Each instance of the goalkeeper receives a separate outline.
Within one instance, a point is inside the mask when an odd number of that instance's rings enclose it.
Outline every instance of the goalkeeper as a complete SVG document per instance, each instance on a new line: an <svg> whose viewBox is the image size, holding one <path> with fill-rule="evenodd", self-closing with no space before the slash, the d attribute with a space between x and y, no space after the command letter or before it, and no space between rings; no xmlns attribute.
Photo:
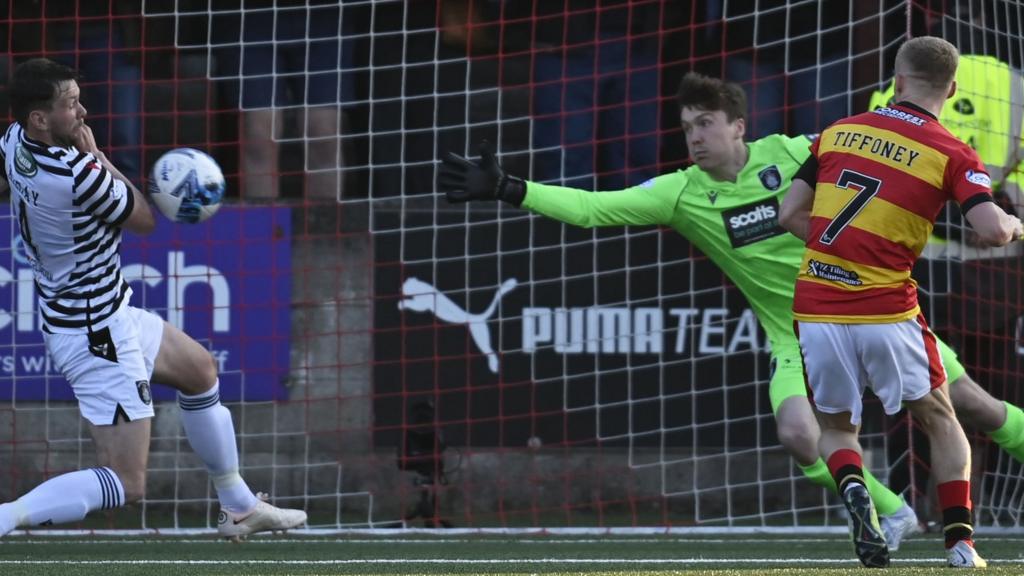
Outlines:
<svg viewBox="0 0 1024 576"><path fill-rule="evenodd" d="M740 86L689 72L681 81L678 97L686 143L695 165L621 191L595 193L526 181L505 173L485 142L480 148L481 158L477 163L450 153L444 159L438 183L450 202L501 200L576 226L663 225L672 227L713 260L739 288L755 311L771 343L772 369L769 392L780 441L796 460L804 474L812 481L835 491L835 484L817 449L820 430L806 394L800 348L793 330L792 306L795 280L803 255L803 242L778 225L779 206L798 168L809 156L810 138L772 135L750 143L744 142L746 97ZM978 422L999 422L987 433L1018 460L1024 461L1024 413L1018 407L996 401L966 375L954 352L939 341L945 366L958 396L971 400L955 407L961 415ZM895 551L904 535L919 528L915 513L900 497L868 474L867 487L880 515L888 544Z"/></svg>

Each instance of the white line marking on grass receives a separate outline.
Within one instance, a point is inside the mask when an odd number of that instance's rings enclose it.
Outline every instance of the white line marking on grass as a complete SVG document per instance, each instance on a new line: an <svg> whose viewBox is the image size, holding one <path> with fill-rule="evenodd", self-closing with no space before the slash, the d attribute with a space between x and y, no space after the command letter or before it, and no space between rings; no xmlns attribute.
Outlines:
<svg viewBox="0 0 1024 576"><path fill-rule="evenodd" d="M572 538L549 536L514 538L352 538L345 537L333 538L307 538L299 536L292 538L264 538L256 536L244 541L248 545L269 545L292 544L360 545L375 544L398 545L475 544L485 545L498 544L532 545L649 544L684 545L691 544L811 544L837 542L839 538L686 538L673 537L653 538ZM7 545L119 545L185 544L190 545L201 544L224 545L224 538L172 538L156 537L144 539L123 539L112 537L108 539L62 538L50 538L26 539L12 538L0 540L0 547ZM984 542L1022 542L1021 538L990 538L984 538ZM913 538L906 540L908 544L934 544L928 538Z"/></svg>
<svg viewBox="0 0 1024 576"><path fill-rule="evenodd" d="M845 525L813 527L806 526L788 527L710 527L688 526L649 527L567 528L335 528L314 527L291 530L289 534L303 536L335 537L348 536L383 537L400 538L411 535L451 537L458 536L536 536L540 537L671 536L682 538L705 536L715 536L727 538L731 536L764 536L771 535L779 537L799 536L818 537L826 534L848 536L848 529ZM215 528L170 528L162 529L151 528L127 530L70 530L58 529L36 530L19 530L11 532L9 536L64 537L91 536L96 537L118 536L128 537L169 536L192 537L216 535ZM976 528L975 533L992 537L1024 536L1024 527L1008 528L991 528L982 526Z"/></svg>
<svg viewBox="0 0 1024 576"><path fill-rule="evenodd" d="M449 538L424 539L412 538L354 538L340 537L336 539L310 539L298 537L292 539L272 538L262 538L256 536L244 541L248 544L328 544L332 545L357 544L402 544L423 545L446 544L510 544L533 545L616 544L667 544L671 545L690 544L758 544L781 543L790 544L836 542L844 539L838 538L796 538L776 539L762 538L711 539L697 538L692 539L671 537L659 538L576 538L546 537L457 539ZM188 539L163 539L159 538L147 539L76 539L16 539L0 540L0 546L7 544L53 545L70 544L108 545L113 544L131 544L136 545L160 543L169 544L223 544L224 538ZM986 537L985 542L993 540Z"/></svg>
<svg viewBox="0 0 1024 576"><path fill-rule="evenodd" d="M408 535L467 536L521 536L525 535L548 536L668 536L687 537L705 535L719 536L742 535L772 535L787 536L794 535L819 536L823 534L847 534L848 528L844 526L810 527L704 527L692 526L580 528L415 528L326 528L316 527L291 530L290 533L311 536L339 536L400 537ZM173 536L187 536L216 535L216 528L171 528L161 529L153 528L130 530L72 530L54 529L13 531L10 535L61 536L120 536L133 537L154 535Z"/></svg>
<svg viewBox="0 0 1024 576"><path fill-rule="evenodd" d="M0 560L0 565L194 565L324 565L381 564L487 564L561 564L573 563L616 564L722 563L724 559L690 558L667 559L663 558L651 559L624 558L620 559L593 558L501 559L453 559L380 558L375 559L301 560L108 560ZM738 563L814 563L818 564L837 563L855 563L856 559L844 558L840 559L740 559L728 561Z"/></svg>
<svg viewBox="0 0 1024 576"><path fill-rule="evenodd" d="M788 559L766 558L757 559L751 558L730 559L714 558L656 558L652 559L624 558L554 558L534 559L448 559L392 558L321 560L0 560L0 565L185 565L189 566L204 565L351 565L374 564L468 564L472 565L501 564L622 564L630 565L659 564L848 564L858 564L854 558L794 558ZM946 562L946 558L925 558L912 560L941 563ZM988 560L997 563L1022 563L1018 560Z"/></svg>

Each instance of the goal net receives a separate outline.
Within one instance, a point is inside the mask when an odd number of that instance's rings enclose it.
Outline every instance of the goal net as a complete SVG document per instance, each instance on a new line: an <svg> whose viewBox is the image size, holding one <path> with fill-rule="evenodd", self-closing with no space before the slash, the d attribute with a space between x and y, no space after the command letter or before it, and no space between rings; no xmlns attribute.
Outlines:
<svg viewBox="0 0 1024 576"><path fill-rule="evenodd" d="M748 136L813 134L845 114L867 109L888 86L895 50L908 35L943 34L967 54L992 57L1020 69L1022 8L1011 1L721 2L620 1L496 2L477 0L212 2L176 0L110 3L10 3L0 29L4 73L25 58L44 55L81 68L84 105L102 147L138 183L161 152L180 145L204 149L220 162L228 177L230 205L201 226L161 224L150 238L125 237L122 259L138 305L154 310L210 348L219 366L222 396L236 418L243 477L282 504L307 508L312 529L456 526L478 529L793 528L846 530L838 500L806 479L778 441L768 397L769 349L756 318L741 294L703 254L672 230L655 228L579 229L501 205L450 205L435 190L437 160L446 150L475 158L479 141L489 140L509 172L534 180L593 190L615 190L688 165L674 94L681 76L691 70L739 82L749 94ZM38 328L31 275L7 208L0 219L11 245L0 254L0 501L12 500L49 476L96 464L89 435L66 382L48 360ZM975 379L999 398L1019 404L1021 333L1020 255L979 252L953 213L917 273L935 330L957 348ZM173 393L158 386L147 497L139 507L93 517L77 528L208 530L216 525L217 498L180 428ZM905 415L887 419L870 399L862 435L867 464L927 518L938 517L930 496L926 446ZM1020 528L1022 465L979 435L973 437L978 525ZM1024 104L1009 93L967 96L977 111L992 101L1016 121L962 127L1008 143L999 162L1011 207L1021 204L1013 184Z"/></svg>

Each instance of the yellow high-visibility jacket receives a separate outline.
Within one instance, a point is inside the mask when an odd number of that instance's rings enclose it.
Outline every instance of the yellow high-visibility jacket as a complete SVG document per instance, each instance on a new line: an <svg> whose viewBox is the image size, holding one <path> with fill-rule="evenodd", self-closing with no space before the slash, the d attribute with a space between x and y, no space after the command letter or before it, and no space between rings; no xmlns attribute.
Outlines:
<svg viewBox="0 0 1024 576"><path fill-rule="evenodd" d="M993 57L978 55L961 55L956 78L957 90L953 97L947 100L940 114L940 122L955 135L976 150L989 169L993 184L993 192L1004 192L1018 209L1024 204L1024 139L1024 74ZM875 109L889 105L894 95L894 84L890 83L888 89L883 92L876 91L872 96L869 109ZM969 252L951 255L967 258L983 257Z"/></svg>

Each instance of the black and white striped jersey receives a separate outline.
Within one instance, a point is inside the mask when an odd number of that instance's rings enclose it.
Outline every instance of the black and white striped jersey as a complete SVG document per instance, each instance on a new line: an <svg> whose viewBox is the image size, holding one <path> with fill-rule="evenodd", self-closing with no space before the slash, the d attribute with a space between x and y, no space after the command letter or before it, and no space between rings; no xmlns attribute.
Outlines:
<svg viewBox="0 0 1024 576"><path fill-rule="evenodd" d="M10 189L13 216L17 219L26 254L33 269L43 329L58 333L81 333L103 327L115 313L128 303L132 291L121 275L119 250L121 238L120 226L133 211L134 197L125 183L113 177L91 153L81 152L76 147L65 148L50 146L28 137L19 123L12 123L0 141L0 157Z"/></svg>

